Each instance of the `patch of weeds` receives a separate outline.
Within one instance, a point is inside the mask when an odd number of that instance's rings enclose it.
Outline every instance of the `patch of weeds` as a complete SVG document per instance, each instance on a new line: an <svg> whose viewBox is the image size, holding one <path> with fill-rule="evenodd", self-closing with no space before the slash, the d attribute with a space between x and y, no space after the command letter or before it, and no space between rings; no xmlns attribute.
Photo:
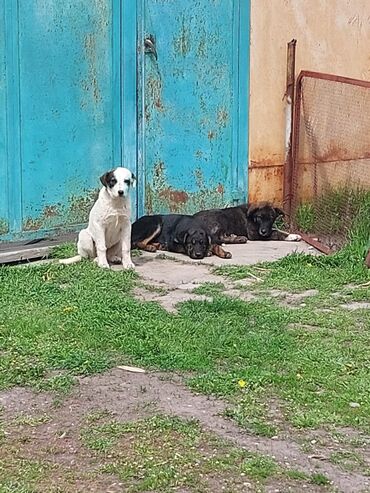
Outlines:
<svg viewBox="0 0 370 493"><path fill-rule="evenodd" d="M66 395L71 392L76 383L76 379L72 375L68 374L59 374L61 375L56 375L44 380L37 382L36 387L37 389L45 391L52 391L57 393Z"/></svg>
<svg viewBox="0 0 370 493"><path fill-rule="evenodd" d="M296 480L304 481L308 479L308 475L305 473L301 471L293 469L290 469L285 472L286 476L291 479Z"/></svg>
<svg viewBox="0 0 370 493"><path fill-rule="evenodd" d="M112 413L110 412L111 411L98 409L99 410L93 411L86 416L86 421L88 425L89 425L100 422L105 419L112 418Z"/></svg>
<svg viewBox="0 0 370 493"><path fill-rule="evenodd" d="M357 453L352 451L348 451L341 450L343 451L337 451L330 454L330 461L335 464L338 464L344 470L350 472L357 470L359 470L366 473L367 466L365 460ZM370 472L367 472L367 475L370 475Z"/></svg>
<svg viewBox="0 0 370 493"><path fill-rule="evenodd" d="M50 474L51 466L41 461L10 458L4 459L0 459L0 492L9 493L13 492L20 493L34 493L37 491L35 487L40 480L46 479L47 475Z"/></svg>
<svg viewBox="0 0 370 493"><path fill-rule="evenodd" d="M241 280L250 277L254 278L255 276L259 277L255 268L256 267L247 266L222 266L212 269L212 273L223 276L227 277L234 281ZM265 264L260 264L263 265Z"/></svg>
<svg viewBox="0 0 370 493"><path fill-rule="evenodd" d="M238 449L210 434L202 431L195 421L185 421L178 418L162 416L155 416L151 418L132 423L124 423L112 422L87 428L83 435L83 442L91 449L110 458L110 462L103 467L104 472L117 475L121 481L125 481L129 492L167 490L178 487L193 487L197 485L197 491L208 491L206 482L208 476L221 478L247 476L253 480L261 481L280 473L280 469L272 459Z"/></svg>
<svg viewBox="0 0 370 493"><path fill-rule="evenodd" d="M267 416L266 404L263 398L258 391L247 391L232 407L228 407L225 412L225 416L236 421L238 425L260 436L272 437L278 435L278 429L275 424L271 423Z"/></svg>
<svg viewBox="0 0 370 493"><path fill-rule="evenodd" d="M16 418L15 417L14 423L18 425L34 427L36 427L42 424L49 422L51 419L51 417L45 414L37 416L35 416L21 415Z"/></svg>
<svg viewBox="0 0 370 493"><path fill-rule="evenodd" d="M324 474L320 473L314 473L316 474L312 474L310 478L311 483L317 485L322 486L326 486L330 484L331 483L330 481Z"/></svg>
<svg viewBox="0 0 370 493"><path fill-rule="evenodd" d="M49 256L52 258L57 259L62 259L72 257L76 255L77 255L77 247L76 242L67 242L69 243L65 243L55 246L52 250Z"/></svg>
<svg viewBox="0 0 370 493"><path fill-rule="evenodd" d="M368 271L361 262L348 262L340 260L339 255L329 257L308 255L301 253L294 253L274 263L265 263L260 265L269 269L265 272L261 271L254 271L263 281L253 286L256 289L280 289L284 291L299 292L310 289L315 289L327 293L332 292L350 283L354 283L359 284L364 283L370 279L370 275ZM225 275L234 279L240 279L248 277L253 268L241 266L239 267L226 266L216 269L217 274Z"/></svg>
<svg viewBox="0 0 370 493"><path fill-rule="evenodd" d="M142 251L138 249L134 249L132 250L131 251L131 257L136 258L140 257L141 255L142 257Z"/></svg>
<svg viewBox="0 0 370 493"><path fill-rule="evenodd" d="M295 221L300 231L308 233L313 230L315 222L315 210L312 203L301 203L295 213Z"/></svg>
<svg viewBox="0 0 370 493"><path fill-rule="evenodd" d="M275 461L268 457L258 456L260 455L256 455L248 459L242 464L242 471L250 477L257 480L264 480L276 474L279 470L279 468Z"/></svg>
<svg viewBox="0 0 370 493"><path fill-rule="evenodd" d="M192 291L194 294L210 296L216 296L222 294L222 293L225 289L225 287L223 283L206 282L197 287Z"/></svg>
<svg viewBox="0 0 370 493"><path fill-rule="evenodd" d="M163 295L169 292L169 288L158 286L156 286L151 284L147 284L147 282L145 282L139 281L138 283L137 281L137 286L142 288L149 292L155 292L153 293L163 294Z"/></svg>

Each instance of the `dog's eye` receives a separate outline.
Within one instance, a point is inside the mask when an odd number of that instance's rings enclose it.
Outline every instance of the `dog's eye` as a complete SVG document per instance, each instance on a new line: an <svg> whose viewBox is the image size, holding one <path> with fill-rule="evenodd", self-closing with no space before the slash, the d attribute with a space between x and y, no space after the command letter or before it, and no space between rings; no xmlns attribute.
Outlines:
<svg viewBox="0 0 370 493"><path fill-rule="evenodd" d="M117 182L116 177L115 179L114 177L110 179L109 184L110 187L113 187Z"/></svg>
<svg viewBox="0 0 370 493"><path fill-rule="evenodd" d="M125 178L124 183L129 186L131 183L132 182L128 179L126 179Z"/></svg>

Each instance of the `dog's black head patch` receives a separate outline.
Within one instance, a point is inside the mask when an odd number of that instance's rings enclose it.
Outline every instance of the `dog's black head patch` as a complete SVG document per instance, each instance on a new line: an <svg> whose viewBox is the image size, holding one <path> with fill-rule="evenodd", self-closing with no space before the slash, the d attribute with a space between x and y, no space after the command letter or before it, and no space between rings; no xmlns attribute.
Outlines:
<svg viewBox="0 0 370 493"><path fill-rule="evenodd" d="M277 218L284 215L284 213L282 210L267 203L257 205L251 205L248 209L247 213L247 217L253 222L257 230L259 235L264 238L267 238L271 235L274 224Z"/></svg>
<svg viewBox="0 0 370 493"><path fill-rule="evenodd" d="M209 236L206 231L202 228L198 228L192 229L185 233L183 241L184 248L186 253L190 258L195 259L202 259L207 256L209 250L211 245L211 241Z"/></svg>
<svg viewBox="0 0 370 493"><path fill-rule="evenodd" d="M117 181L117 180L115 176L115 170L111 170L102 175L100 178L101 183L107 188L112 188L116 185Z"/></svg>

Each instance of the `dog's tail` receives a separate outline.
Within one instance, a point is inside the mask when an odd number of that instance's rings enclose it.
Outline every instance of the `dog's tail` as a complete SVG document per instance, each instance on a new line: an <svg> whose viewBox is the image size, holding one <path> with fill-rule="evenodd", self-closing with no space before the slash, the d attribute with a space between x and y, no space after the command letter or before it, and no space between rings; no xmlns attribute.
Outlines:
<svg viewBox="0 0 370 493"><path fill-rule="evenodd" d="M60 259L59 262L60 263L65 265L69 265L77 263L82 259L81 255L76 255L76 256L64 259Z"/></svg>

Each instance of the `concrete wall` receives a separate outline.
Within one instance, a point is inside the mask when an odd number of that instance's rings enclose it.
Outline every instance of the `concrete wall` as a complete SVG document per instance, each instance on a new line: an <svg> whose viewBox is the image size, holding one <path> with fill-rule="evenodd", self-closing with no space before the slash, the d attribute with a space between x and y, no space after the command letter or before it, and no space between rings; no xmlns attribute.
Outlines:
<svg viewBox="0 0 370 493"><path fill-rule="evenodd" d="M302 70L310 70L335 74L359 79L370 80L370 0L251 0L251 58L250 81L250 139L249 200L271 200L278 203L282 201L285 126L283 97L285 92L286 76L286 45L293 38L297 39L296 64L296 75Z"/></svg>

